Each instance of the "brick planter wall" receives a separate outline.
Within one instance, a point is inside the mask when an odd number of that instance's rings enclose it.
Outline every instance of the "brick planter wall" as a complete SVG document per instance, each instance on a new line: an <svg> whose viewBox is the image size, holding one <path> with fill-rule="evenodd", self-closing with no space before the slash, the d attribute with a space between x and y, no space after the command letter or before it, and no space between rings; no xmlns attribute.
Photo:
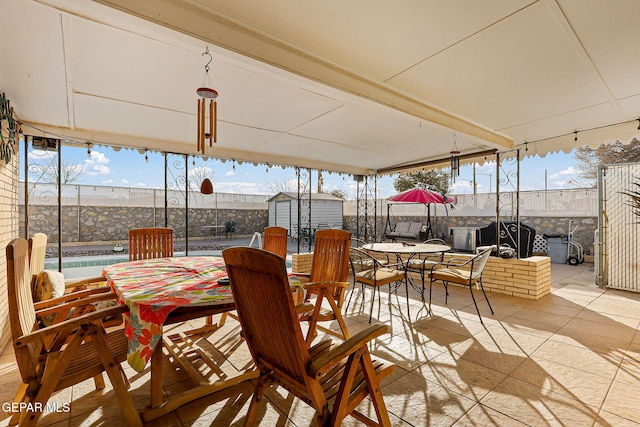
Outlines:
<svg viewBox="0 0 640 427"><path fill-rule="evenodd" d="M498 257L490 257L483 273L483 285L486 291L498 293L529 299L537 300L549 294L551 282L551 267L550 258L545 256L535 256L521 259L505 259ZM292 254L292 272L306 273L310 272L313 253ZM472 254L445 254L445 262L453 257L460 258L471 258ZM370 252L374 256L383 259L384 255L378 253ZM409 273L414 275L413 279L420 281L418 273Z"/></svg>
<svg viewBox="0 0 640 427"><path fill-rule="evenodd" d="M486 291L505 294L523 298L537 300L550 293L551 277L551 265L550 258L545 256L535 256L527 258L517 259L514 258L506 259L491 256L488 261L483 272L483 285ZM462 255L456 254L455 258L466 257L471 257L471 255ZM449 254L445 254L445 261L453 257Z"/></svg>

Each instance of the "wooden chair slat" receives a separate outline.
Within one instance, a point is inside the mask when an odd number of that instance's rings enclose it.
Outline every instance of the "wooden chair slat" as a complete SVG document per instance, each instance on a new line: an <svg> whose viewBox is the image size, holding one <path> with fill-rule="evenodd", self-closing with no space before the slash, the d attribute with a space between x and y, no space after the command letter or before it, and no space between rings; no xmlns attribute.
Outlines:
<svg viewBox="0 0 640 427"><path fill-rule="evenodd" d="M245 421L245 425L255 425L264 393L267 387L274 383L284 387L316 410L319 425L339 426L345 417L350 414L370 425L390 425L389 417L380 392L380 380L393 372L395 365L378 358L374 361L370 358L367 342L387 332L388 328L380 324L372 325L336 347L328 339L309 348L304 339L289 287L285 262L281 257L263 250L247 247L236 247L223 250L223 254L245 340L260 374ZM369 390L374 390L373 400L378 423L358 412L354 409L369 394Z"/></svg>

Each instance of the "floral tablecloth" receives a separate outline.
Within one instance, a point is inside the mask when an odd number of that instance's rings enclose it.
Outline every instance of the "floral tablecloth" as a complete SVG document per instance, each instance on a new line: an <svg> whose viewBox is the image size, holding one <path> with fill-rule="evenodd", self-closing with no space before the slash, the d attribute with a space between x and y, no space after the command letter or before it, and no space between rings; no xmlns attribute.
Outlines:
<svg viewBox="0 0 640 427"><path fill-rule="evenodd" d="M178 257L143 260L114 264L105 268L103 274L121 302L129 307L129 315L125 317L125 333L129 339L128 362L136 371L142 372L150 359L154 349L162 337L163 325L171 312L180 306L205 303L211 304L216 302L227 303L232 299L231 287L218 285L217 281L226 276L225 265L222 257L210 256L200 257ZM297 289L301 286L299 280L292 275L289 279L291 286Z"/></svg>

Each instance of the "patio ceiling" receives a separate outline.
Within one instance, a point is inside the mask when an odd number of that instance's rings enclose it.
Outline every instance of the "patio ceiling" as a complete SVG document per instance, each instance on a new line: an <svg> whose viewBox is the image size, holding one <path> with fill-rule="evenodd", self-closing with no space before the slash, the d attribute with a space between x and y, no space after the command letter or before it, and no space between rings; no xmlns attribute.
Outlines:
<svg viewBox="0 0 640 427"><path fill-rule="evenodd" d="M228 0L0 0L3 16L0 38L6 41L0 54L0 90L6 93L29 134L43 132L82 141L184 153L196 153L196 88L202 84L206 57L201 56L207 46L213 54L211 77L218 93L218 142L206 153L214 157L316 168L359 175L448 158L455 135L461 154L528 147L521 155L539 154L614 141L628 142L638 134L640 111L640 56L636 25L640 4L637 0L476 0L395 2L372 0L302 2L295 0L263 0L256 2Z"/></svg>

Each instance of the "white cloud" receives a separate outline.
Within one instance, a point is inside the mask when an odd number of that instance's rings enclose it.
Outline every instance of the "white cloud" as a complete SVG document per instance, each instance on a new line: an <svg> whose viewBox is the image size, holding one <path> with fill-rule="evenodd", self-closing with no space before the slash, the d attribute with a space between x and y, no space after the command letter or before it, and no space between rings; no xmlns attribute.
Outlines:
<svg viewBox="0 0 640 427"><path fill-rule="evenodd" d="M575 186L571 180L558 180L553 182L549 184L549 189L563 189L574 188Z"/></svg>
<svg viewBox="0 0 640 427"><path fill-rule="evenodd" d="M111 171L108 165L110 161L103 153L93 150L90 155L88 159L85 159L84 164L84 172L88 175L108 175Z"/></svg>
<svg viewBox="0 0 640 427"><path fill-rule="evenodd" d="M260 183L237 181L230 182L220 182L216 184L216 191L223 193L250 194L259 194L268 195L272 193L271 189L270 189L268 184L264 183Z"/></svg>
<svg viewBox="0 0 640 427"><path fill-rule="evenodd" d="M28 153L28 156L29 160L38 160L42 161L44 159L50 159L56 157L57 153L56 151L34 149Z"/></svg>
<svg viewBox="0 0 640 427"><path fill-rule="evenodd" d="M128 185L129 183L130 182L126 179L121 179L120 182L121 184Z"/></svg>
<svg viewBox="0 0 640 427"><path fill-rule="evenodd" d="M200 177L212 175L213 169L207 166L198 166L194 168L189 170L189 176L193 176Z"/></svg>
<svg viewBox="0 0 640 427"><path fill-rule="evenodd" d="M565 176L570 175L577 175L578 171L572 166L570 166L570 167L566 169L551 175L549 178L552 179L558 179Z"/></svg>
<svg viewBox="0 0 640 427"><path fill-rule="evenodd" d="M104 184L114 184L114 181L111 179L106 180L100 181Z"/></svg>
<svg viewBox="0 0 640 427"><path fill-rule="evenodd" d="M469 194L473 193L473 184L471 181L463 180L459 180L451 184L449 191L450 194Z"/></svg>
<svg viewBox="0 0 640 427"><path fill-rule="evenodd" d="M226 176L235 176L235 172L234 170L230 170L226 172L225 175Z"/></svg>

